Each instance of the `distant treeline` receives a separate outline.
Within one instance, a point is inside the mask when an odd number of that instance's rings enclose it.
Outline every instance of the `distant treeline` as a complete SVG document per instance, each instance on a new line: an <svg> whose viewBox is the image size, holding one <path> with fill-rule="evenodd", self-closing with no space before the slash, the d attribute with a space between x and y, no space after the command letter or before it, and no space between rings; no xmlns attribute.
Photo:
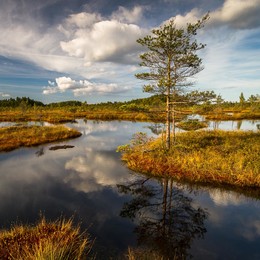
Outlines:
<svg viewBox="0 0 260 260"><path fill-rule="evenodd" d="M41 107L51 107L55 108L60 107L81 106L84 104L86 104L86 102L74 101L68 101L53 103L47 104L41 103L43 102L33 100L28 97L21 97L23 98L18 97L17 98L13 98L2 100L0 100L0 107L14 107L12 108L25 106L28 107L32 107L36 106Z"/></svg>
<svg viewBox="0 0 260 260"><path fill-rule="evenodd" d="M161 94L157 94L150 97L146 98L135 99L130 101L120 102L104 102L96 104L87 104L87 102L75 101L65 101L47 104L41 103L43 102L33 100L28 97L17 97L16 99L12 98L3 100L0 100L0 107L10 107L14 108L19 107L28 107L26 108L35 107L58 108L74 107L75 108L88 108L89 110L110 109L117 109L125 111L138 111L140 112L148 110L151 108L164 108L166 101L165 95ZM258 94L252 95L246 100L242 92L240 96L238 102L231 102L225 101L220 95L216 95L215 91L205 91L201 92L197 91L193 91L186 94L180 95L176 95L174 98L176 106L181 107L200 106L204 106L206 110L212 107L216 107L216 105L223 108L227 107L246 106L253 105L259 107L260 105L260 97Z"/></svg>
<svg viewBox="0 0 260 260"><path fill-rule="evenodd" d="M0 100L0 107L17 107L26 106L30 107L37 106L45 106L42 102L33 100L28 97L21 97L23 98L17 97L16 99L12 98L3 100Z"/></svg>

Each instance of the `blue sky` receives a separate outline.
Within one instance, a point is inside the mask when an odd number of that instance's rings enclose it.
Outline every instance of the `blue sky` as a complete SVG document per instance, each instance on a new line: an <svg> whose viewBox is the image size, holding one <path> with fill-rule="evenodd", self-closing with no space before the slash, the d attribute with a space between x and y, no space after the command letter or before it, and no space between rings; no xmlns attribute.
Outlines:
<svg viewBox="0 0 260 260"><path fill-rule="evenodd" d="M174 17L177 25L182 27L188 22L194 22L201 18L205 13L210 12L210 19L204 29L200 31L198 38L200 42L208 44L206 48L198 53L203 60L204 70L197 75L195 79L196 84L189 90L213 90L227 100L236 101L242 91L247 99L252 94L260 94L260 0L137 0L44 0L2 0L0 6L0 99L20 96L26 96L45 103L68 100L78 100L90 103L109 101L123 101L148 96L148 94L142 92L142 86L145 82L136 79L134 75L140 71L139 62L139 55L143 50L141 46L136 43L137 39L146 35L154 28Z"/></svg>

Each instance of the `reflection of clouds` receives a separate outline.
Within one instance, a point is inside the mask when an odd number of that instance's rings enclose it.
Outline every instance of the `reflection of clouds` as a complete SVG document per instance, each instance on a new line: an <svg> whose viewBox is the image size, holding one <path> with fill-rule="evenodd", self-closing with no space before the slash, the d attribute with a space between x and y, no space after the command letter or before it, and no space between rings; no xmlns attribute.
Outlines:
<svg viewBox="0 0 260 260"><path fill-rule="evenodd" d="M101 122L89 121L83 122L85 121L81 119L76 121L78 122L74 124L66 124L70 126L70 127L74 127L84 135L89 135L90 133L97 132L114 132L118 130L118 125L113 122Z"/></svg>
<svg viewBox="0 0 260 260"><path fill-rule="evenodd" d="M194 192L195 196L197 196L201 193L201 196L208 196L213 203L217 206L230 206L232 205L237 206L247 204L249 200L245 195L239 193L234 191L221 189L217 188L207 187L193 187L188 185L177 183L173 183L176 188L184 189L189 192L191 191Z"/></svg>
<svg viewBox="0 0 260 260"><path fill-rule="evenodd" d="M255 130L253 131L257 130L257 123L259 123L259 120L246 120L236 121L229 120L225 121L208 121L209 123L209 129L213 129L230 130Z"/></svg>
<svg viewBox="0 0 260 260"><path fill-rule="evenodd" d="M112 146L114 150L115 150L118 145L116 138L112 137L107 138L106 140L103 138L102 137L89 135L87 139L87 145L88 147L92 147L96 150L111 150Z"/></svg>
<svg viewBox="0 0 260 260"><path fill-rule="evenodd" d="M237 193L230 191L225 191L217 189L212 189L211 191L210 189L209 195L215 204L219 206L239 205L241 205L247 203L247 202L246 198L238 193Z"/></svg>
<svg viewBox="0 0 260 260"><path fill-rule="evenodd" d="M252 219L252 221L248 221L244 223L244 225L239 226L238 232L240 236L241 236L247 239L248 240L252 241L260 237L260 220L256 220Z"/></svg>
<svg viewBox="0 0 260 260"><path fill-rule="evenodd" d="M123 166L119 165L117 160L107 154L105 154L94 152L88 148L86 156L81 156L75 157L65 163L65 170L73 170L65 177L64 181L69 184L78 191L89 192L100 190L105 186L114 186L119 183L125 181L130 177L126 174L126 170Z"/></svg>
<svg viewBox="0 0 260 260"><path fill-rule="evenodd" d="M146 123L142 123L123 121L96 121L90 120L86 121L79 119L76 124L67 124L67 126L76 128L78 130L83 134L78 145L81 146L85 144L84 146L91 147L95 150L104 150L108 151L112 149L112 150L116 150L118 146L128 142L132 137L134 133L139 132L145 132L151 135L151 131L146 127L150 124Z"/></svg>
<svg viewBox="0 0 260 260"><path fill-rule="evenodd" d="M110 134L108 133L115 134L116 131L118 133L116 134L124 135L124 140L129 138L130 137L131 138L134 133L139 132L145 132L150 135L152 134L150 130L147 127L151 125L151 123L136 122L126 121L119 121L115 120L111 121L101 121L89 120L77 119L76 122L78 123L67 123L66 125L70 127L75 128L79 131L84 135L95 134L100 133Z"/></svg>

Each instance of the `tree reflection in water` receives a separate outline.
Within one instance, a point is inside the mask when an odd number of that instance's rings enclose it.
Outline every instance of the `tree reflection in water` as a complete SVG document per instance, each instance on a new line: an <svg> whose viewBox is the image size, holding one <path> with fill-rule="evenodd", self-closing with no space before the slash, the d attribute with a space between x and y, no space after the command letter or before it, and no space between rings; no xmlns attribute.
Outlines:
<svg viewBox="0 0 260 260"><path fill-rule="evenodd" d="M118 185L118 189L120 193L129 194L134 198L129 202L125 203L121 211L120 216L129 218L137 223L136 231L138 238L138 246L148 254L155 253L159 259L185 259L192 256L188 252L194 239L198 238L202 238L207 229L203 226L208 214L203 208L192 206L192 199L188 197L183 192L175 186L173 180L166 178L159 179L159 185L154 185L148 177L143 177L125 185Z"/></svg>

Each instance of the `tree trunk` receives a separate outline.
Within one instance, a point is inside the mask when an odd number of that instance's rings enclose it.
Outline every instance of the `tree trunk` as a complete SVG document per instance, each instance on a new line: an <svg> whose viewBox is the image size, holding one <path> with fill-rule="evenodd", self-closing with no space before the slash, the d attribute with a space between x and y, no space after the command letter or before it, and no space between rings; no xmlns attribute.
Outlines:
<svg viewBox="0 0 260 260"><path fill-rule="evenodd" d="M171 145L170 134L171 116L171 108L170 99L171 81L171 58L169 55L168 59L167 72L167 116L166 123L167 127L166 134L166 149L169 150Z"/></svg>
<svg viewBox="0 0 260 260"><path fill-rule="evenodd" d="M172 126L173 138L173 142L172 143L174 147L175 143L175 117L174 104L173 106L172 109L173 107L172 116Z"/></svg>
<svg viewBox="0 0 260 260"><path fill-rule="evenodd" d="M166 113L167 113L166 120L166 149L169 150L170 148L171 143L170 142L170 132L171 116L170 99L170 88L168 88L167 92Z"/></svg>

